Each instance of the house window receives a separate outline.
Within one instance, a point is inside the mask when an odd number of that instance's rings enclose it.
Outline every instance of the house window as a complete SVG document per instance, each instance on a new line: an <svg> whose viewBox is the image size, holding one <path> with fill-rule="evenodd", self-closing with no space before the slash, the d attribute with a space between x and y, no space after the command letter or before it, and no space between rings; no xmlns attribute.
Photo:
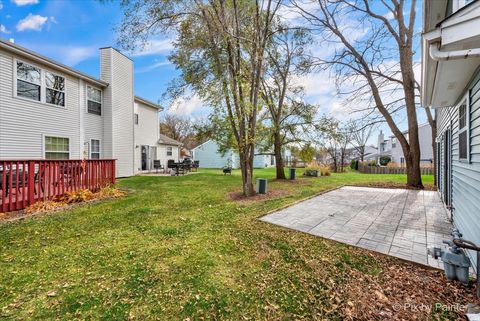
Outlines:
<svg viewBox="0 0 480 321"><path fill-rule="evenodd" d="M136 112L134 115L134 122L137 126L139 122L139 116Z"/></svg>
<svg viewBox="0 0 480 321"><path fill-rule="evenodd" d="M17 61L17 96L34 100L40 101L41 97L41 69L25 63Z"/></svg>
<svg viewBox="0 0 480 321"><path fill-rule="evenodd" d="M88 113L89 113L97 115L101 115L102 113L102 91L96 88L89 86L87 86L87 109Z"/></svg>
<svg viewBox="0 0 480 321"><path fill-rule="evenodd" d="M469 151L469 116L468 105L466 99L459 107L459 131L458 135L459 145L459 160L467 160Z"/></svg>
<svg viewBox="0 0 480 321"><path fill-rule="evenodd" d="M167 146L167 156L172 156L173 154L173 149L170 145L168 148Z"/></svg>
<svg viewBox="0 0 480 321"><path fill-rule="evenodd" d="M70 150L69 147L69 138L59 137L45 136L45 159L69 159Z"/></svg>
<svg viewBox="0 0 480 321"><path fill-rule="evenodd" d="M65 78L49 72L45 72L46 92L46 103L62 106L65 106Z"/></svg>
<svg viewBox="0 0 480 321"><path fill-rule="evenodd" d="M392 148L396 148L396 146L397 140L394 136L391 141L392 141Z"/></svg>
<svg viewBox="0 0 480 321"><path fill-rule="evenodd" d="M100 159L100 140L95 139L91 139L90 146L90 159Z"/></svg>

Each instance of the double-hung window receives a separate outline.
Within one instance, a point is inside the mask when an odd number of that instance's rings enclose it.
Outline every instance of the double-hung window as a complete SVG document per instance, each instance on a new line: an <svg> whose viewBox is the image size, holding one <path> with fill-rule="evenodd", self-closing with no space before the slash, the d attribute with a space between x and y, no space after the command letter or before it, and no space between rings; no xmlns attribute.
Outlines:
<svg viewBox="0 0 480 321"><path fill-rule="evenodd" d="M102 91L99 89L89 86L87 86L87 109L88 113L94 114L97 115L102 115Z"/></svg>
<svg viewBox="0 0 480 321"><path fill-rule="evenodd" d="M70 153L69 142L69 138L49 136L45 136L45 159L69 159Z"/></svg>
<svg viewBox="0 0 480 321"><path fill-rule="evenodd" d="M100 140L95 139L91 139L90 148L90 159L100 159Z"/></svg>
<svg viewBox="0 0 480 321"><path fill-rule="evenodd" d="M137 125L139 124L139 117L138 113L135 113L134 116L134 124Z"/></svg>
<svg viewBox="0 0 480 321"><path fill-rule="evenodd" d="M462 160L468 161L469 155L469 116L468 99L465 99L460 105L458 109L459 115L458 144L459 142L459 159Z"/></svg>
<svg viewBox="0 0 480 321"><path fill-rule="evenodd" d="M65 78L50 72L45 72L46 92L46 103L61 106L65 106Z"/></svg>
<svg viewBox="0 0 480 321"><path fill-rule="evenodd" d="M167 146L167 150L166 152L167 156L172 156L173 154L173 148L171 146Z"/></svg>
<svg viewBox="0 0 480 321"><path fill-rule="evenodd" d="M23 62L17 61L17 92L17 96L34 100L39 101L41 100L41 69L25 63Z"/></svg>

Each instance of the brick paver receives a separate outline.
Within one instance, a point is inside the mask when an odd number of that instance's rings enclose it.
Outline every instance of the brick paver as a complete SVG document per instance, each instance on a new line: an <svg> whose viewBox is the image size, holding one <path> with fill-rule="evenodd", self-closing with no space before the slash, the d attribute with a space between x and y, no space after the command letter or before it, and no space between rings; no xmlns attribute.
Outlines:
<svg viewBox="0 0 480 321"><path fill-rule="evenodd" d="M441 268L441 262L428 257L427 252L428 247L441 245L443 239L450 239L451 224L448 220L446 211L437 193L433 191L421 191L401 189L389 189L346 186L310 199L274 213L264 216L261 220L289 228L397 257L422 264Z"/></svg>

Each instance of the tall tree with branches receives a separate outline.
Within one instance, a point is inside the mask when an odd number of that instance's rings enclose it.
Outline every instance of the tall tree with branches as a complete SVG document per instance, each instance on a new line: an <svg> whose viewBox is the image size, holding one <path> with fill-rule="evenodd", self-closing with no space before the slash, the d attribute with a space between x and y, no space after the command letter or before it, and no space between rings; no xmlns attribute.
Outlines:
<svg viewBox="0 0 480 321"><path fill-rule="evenodd" d="M347 125L349 129L351 136L351 142L359 157L359 160L363 162L365 155L367 143L376 127L368 121L366 122L362 120L357 119L349 121Z"/></svg>
<svg viewBox="0 0 480 321"><path fill-rule="evenodd" d="M318 7L314 10L307 10L304 2L300 3L296 0L291 0L293 4L301 15L322 38L324 43L329 43L334 50L334 54L324 57L318 57L318 64L330 68L335 72L340 83L350 85L354 82L354 87L362 89L368 88L372 107L381 114L401 145L404 154L407 167L407 185L416 188L423 188L420 167L420 145L419 145L415 90L415 80L413 66L416 7L416 1L386 0L374 2L367 0L321 0L315 1ZM395 120L395 112L400 109L404 110L407 118L409 135L408 139L403 135ZM388 90L394 90L401 93L400 97L394 101L388 99L384 93Z"/></svg>
<svg viewBox="0 0 480 321"><path fill-rule="evenodd" d="M265 112L271 138L267 142L273 142L276 165L276 179L285 179L284 162L282 154L285 146L292 143L301 141L302 133L312 127L317 107L303 101L304 91L302 87L295 84L296 80L310 70L311 64L306 48L310 44L311 39L307 30L303 28L290 29L285 23L280 23L267 49L267 55L265 67L266 72L262 82L262 98L267 108Z"/></svg>
<svg viewBox="0 0 480 321"><path fill-rule="evenodd" d="M169 90L171 96L177 98L190 89L205 102L217 110L219 114L225 115L236 143L236 148L239 154L242 179L243 193L248 196L255 194L253 183L253 160L255 148L257 123L260 105L260 93L267 47L271 39L273 23L281 3L270 0L255 1L215 0L206 1L196 0L177 1L171 0L132 0L122 2L124 6L124 15L120 30L120 43L129 50L140 41L144 43L150 38L160 35L165 32L175 33L174 51L170 58L182 74Z"/></svg>

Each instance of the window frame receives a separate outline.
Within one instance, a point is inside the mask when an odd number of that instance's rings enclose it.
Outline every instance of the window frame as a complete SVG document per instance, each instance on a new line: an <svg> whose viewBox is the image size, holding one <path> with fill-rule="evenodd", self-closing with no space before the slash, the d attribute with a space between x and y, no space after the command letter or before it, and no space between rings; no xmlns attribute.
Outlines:
<svg viewBox="0 0 480 321"><path fill-rule="evenodd" d="M458 146L458 158L460 162L470 163L470 89L467 92L457 105L456 107L458 115L458 128L457 132ZM460 154L460 134L464 133L466 131L466 157L462 158ZM460 107L465 103L465 127L460 130Z"/></svg>
<svg viewBox="0 0 480 321"><path fill-rule="evenodd" d="M137 125L139 124L139 115L138 113L134 113L134 124Z"/></svg>
<svg viewBox="0 0 480 321"><path fill-rule="evenodd" d="M13 61L13 91L12 95L14 98L22 100L33 103L39 103L46 106L63 109L67 109L67 98L68 94L67 89L67 77L63 74L59 72L54 72L47 68L43 68L36 64L22 59L14 58ZM20 96L17 94L18 86L17 80L20 80L29 83L31 82L18 78L17 70L17 66L18 62L30 65L40 70L40 84L37 86L40 86L40 100L36 100L25 97ZM64 106L52 104L46 102L46 91L47 90L45 73L48 72L64 78L65 83L64 96Z"/></svg>
<svg viewBox="0 0 480 321"><path fill-rule="evenodd" d="M104 107L103 98L104 98L103 91L101 88L88 84L86 84L85 91L85 110L87 114L103 117L103 108ZM88 89L89 87L100 91L100 102L93 100L89 99L88 94ZM89 112L88 107L88 101L90 100L93 102L100 103L100 115L98 114Z"/></svg>
<svg viewBox="0 0 480 321"><path fill-rule="evenodd" d="M58 138L68 139L68 154L68 158L65 160L70 160L71 158L72 151L71 148L71 141L72 141L71 137L67 136L58 135L54 134L43 134L42 137L42 149L43 159L46 160L51 160L46 158L47 151L46 149L46 139L47 137ZM63 151L49 151L47 152L67 153L67 152Z"/></svg>
<svg viewBox="0 0 480 321"><path fill-rule="evenodd" d="M13 62L14 76L14 84L13 93L14 97L28 101L33 102L42 103L43 101L42 86L43 88L43 75L42 68L41 68L37 65L22 60L16 59L15 58ZM40 71L40 83L38 84L33 83L29 81L21 79L18 76L18 63L21 63L32 66ZM40 87L40 95L39 100L32 99L27 97L19 96L18 93L18 80Z"/></svg>
<svg viewBox="0 0 480 321"><path fill-rule="evenodd" d="M173 146L167 146L166 151L166 156L173 156Z"/></svg>
<svg viewBox="0 0 480 321"><path fill-rule="evenodd" d="M96 138L91 138L89 141L89 159L96 159L98 158L92 158L92 153L93 155L92 148L93 144L91 143L94 141L98 141L99 145L99 149L97 153L96 151L95 154L98 154L99 158L98 159L101 159L102 151L102 147L101 140Z"/></svg>
<svg viewBox="0 0 480 321"><path fill-rule="evenodd" d="M55 72L49 71L51 70L42 69L43 71L45 88L44 93L44 98L45 102L44 103L51 106L65 108L66 106L66 85L67 81L66 77ZM56 76L62 77L64 80L64 89L63 91L48 87L47 84L46 78L46 74L47 72ZM62 92L64 96L63 98L64 102L64 106L50 103L46 101L47 97L47 89L49 89L55 91Z"/></svg>

